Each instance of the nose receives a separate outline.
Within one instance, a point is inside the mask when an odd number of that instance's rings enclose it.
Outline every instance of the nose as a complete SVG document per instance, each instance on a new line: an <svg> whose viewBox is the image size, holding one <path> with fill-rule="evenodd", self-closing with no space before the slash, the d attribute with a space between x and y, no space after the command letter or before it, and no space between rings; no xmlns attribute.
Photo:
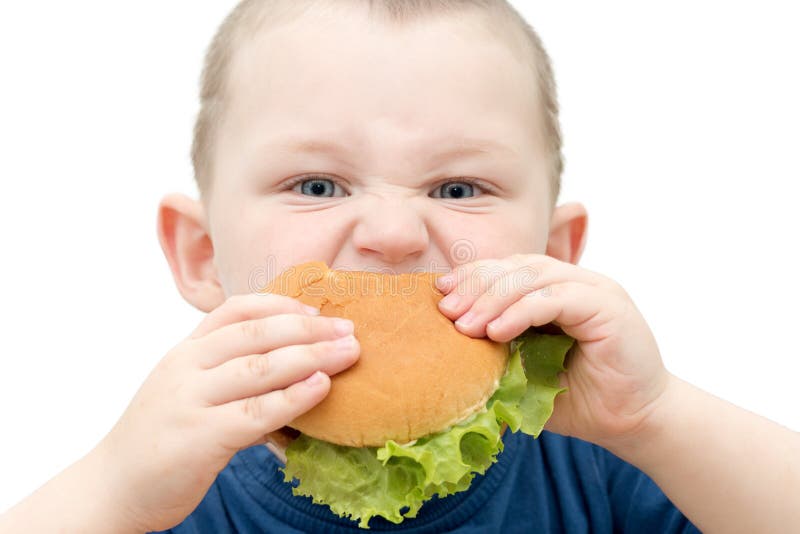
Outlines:
<svg viewBox="0 0 800 534"><path fill-rule="evenodd" d="M360 255L367 256L368 260L390 264L400 264L411 259L415 259L424 254L429 244L429 237L424 218L408 199L370 199L369 205L363 206L358 215L358 220L353 230L352 236L353 244Z"/></svg>

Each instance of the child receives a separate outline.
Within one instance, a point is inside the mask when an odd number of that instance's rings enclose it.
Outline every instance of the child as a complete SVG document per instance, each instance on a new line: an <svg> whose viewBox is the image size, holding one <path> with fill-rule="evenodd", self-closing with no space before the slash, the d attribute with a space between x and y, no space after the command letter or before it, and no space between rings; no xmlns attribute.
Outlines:
<svg viewBox="0 0 800 534"><path fill-rule="evenodd" d="M510 434L498 462L465 493L432 502L400 526L408 532L655 531L788 531L800 522L800 441L795 433L697 390L664 370L651 330L621 286L606 277L577 266L585 241L586 211L579 203L556 206L561 168L557 105L547 55L525 23L503 1L352 1L245 0L227 20L209 53L193 155L202 202L172 194L162 201L159 222L161 243L182 296L209 314L184 342L172 349L149 376L115 427L91 452L0 519L0 531L239 532L356 531L354 524L291 494L278 471L280 463L262 446L264 438L319 402L329 390L329 377L358 361L358 344L348 323L313 315L293 299L250 294L263 284L257 275L267 256L271 275L306 260L323 260L335 268L405 271L454 268L453 277L442 281L442 311L464 334L508 341L529 327L554 323L577 340L549 428L537 441ZM511 278L524 268L539 273L532 286L501 293L473 284L477 270Z"/></svg>

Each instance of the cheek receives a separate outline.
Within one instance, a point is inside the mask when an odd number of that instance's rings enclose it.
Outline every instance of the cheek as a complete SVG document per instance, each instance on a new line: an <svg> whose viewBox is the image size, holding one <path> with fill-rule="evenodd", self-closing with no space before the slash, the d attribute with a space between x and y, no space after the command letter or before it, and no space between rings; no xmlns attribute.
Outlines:
<svg viewBox="0 0 800 534"><path fill-rule="evenodd" d="M244 231L240 231L224 236L218 235L214 252L216 269L218 278L225 291L226 296L256 292L265 285L275 268L275 259L265 248L261 240L254 239Z"/></svg>
<svg viewBox="0 0 800 534"><path fill-rule="evenodd" d="M549 225L546 211L537 208L534 202L524 202L510 205L501 216L496 219L493 224L493 241L496 251L493 257L505 257L515 254L544 253L546 248Z"/></svg>
<svg viewBox="0 0 800 534"><path fill-rule="evenodd" d="M283 213L279 216L273 211L274 216L257 218L243 217L233 232L223 238L225 249L217 252L220 256L219 265L225 267L224 272L219 274L227 283L223 285L235 294L249 292L256 292L263 288L276 276L291 266L310 261L325 261L330 265L341 245L343 231L335 221L324 221L319 217L302 214Z"/></svg>
<svg viewBox="0 0 800 534"><path fill-rule="evenodd" d="M483 214L470 216L444 222L440 225L442 242L445 246L451 262L458 265L481 259L494 258L498 259L521 253L534 253L544 250L546 242L546 229L539 228L529 215L516 218L507 215Z"/></svg>
<svg viewBox="0 0 800 534"><path fill-rule="evenodd" d="M281 226L263 217L254 217L245 210L240 210L223 222L217 219L213 234L214 238L214 261L217 272L217 277L225 290L226 296L256 292L265 286L275 275L283 255L282 250L288 248L284 241L286 232L278 231Z"/></svg>

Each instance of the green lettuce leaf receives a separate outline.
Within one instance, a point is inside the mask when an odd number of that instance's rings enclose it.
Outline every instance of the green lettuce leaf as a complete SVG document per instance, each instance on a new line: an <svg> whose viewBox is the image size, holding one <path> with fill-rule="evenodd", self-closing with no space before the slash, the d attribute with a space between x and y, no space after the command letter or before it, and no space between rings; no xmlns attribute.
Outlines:
<svg viewBox="0 0 800 534"><path fill-rule="evenodd" d="M301 435L286 450L287 463L283 469L285 481L299 480L293 494L311 497L314 503L328 505L337 515L359 521L359 527L368 528L371 517L380 516L394 523L415 517L424 502L436 495L442 497L468 489L475 475L484 473L496 460L503 447L501 432L504 423L514 432L519 431L537 437L552 413L555 396L565 390L559 386L558 374L564 370L564 358L574 341L570 336L543 334L530 329L511 343L511 354L507 370L485 410L443 432L421 438L409 444L398 444L390 440L382 447L355 448L337 445Z"/></svg>

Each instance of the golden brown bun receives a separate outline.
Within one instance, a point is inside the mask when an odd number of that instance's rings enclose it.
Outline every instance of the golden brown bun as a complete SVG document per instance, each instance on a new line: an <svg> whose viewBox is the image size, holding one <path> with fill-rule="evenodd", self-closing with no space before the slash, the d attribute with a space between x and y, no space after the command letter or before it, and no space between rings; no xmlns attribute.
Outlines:
<svg viewBox="0 0 800 534"><path fill-rule="evenodd" d="M265 291L286 295L321 309L321 315L342 317L353 320L361 349L360 360L346 371L333 376L330 394L316 407L294 420L290 426L314 438L349 446L383 446L388 439L404 443L447 428L482 409L496 388L506 369L509 353L508 344L472 338L457 331L453 323L438 310L437 304L443 295L435 287L436 273L413 273L396 275L357 271L332 271L323 262L311 262L290 268L272 281Z"/></svg>

